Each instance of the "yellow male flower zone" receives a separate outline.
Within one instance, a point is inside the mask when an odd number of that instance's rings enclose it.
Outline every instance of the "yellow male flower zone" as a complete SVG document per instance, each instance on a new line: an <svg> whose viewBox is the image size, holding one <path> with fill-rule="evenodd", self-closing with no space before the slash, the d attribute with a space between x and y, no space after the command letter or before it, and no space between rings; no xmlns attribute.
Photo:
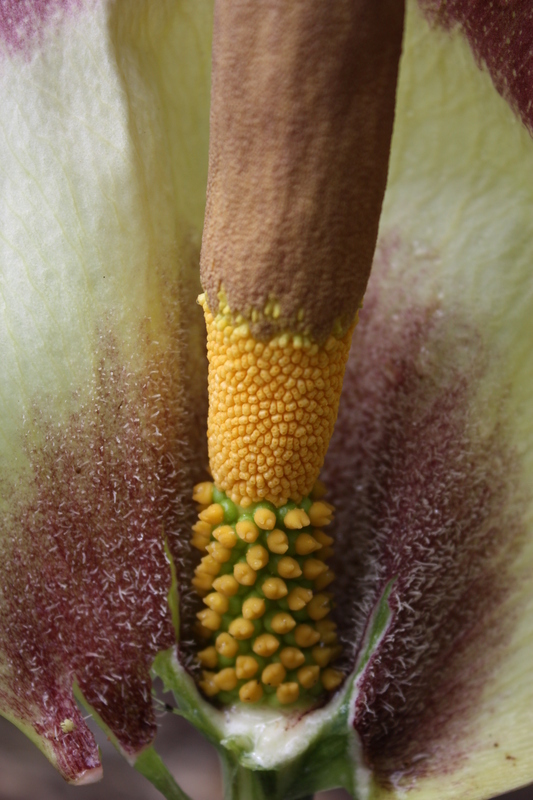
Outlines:
<svg viewBox="0 0 533 800"><path fill-rule="evenodd" d="M408 3L389 172L373 272L354 338L333 438L323 466L318 452L326 448L335 414L318 415L323 365L312 362L331 335L340 348L360 304L372 255L385 177L392 111L380 112L372 98L385 98L393 76L384 66L398 49L397 3L338 3L341 25L296 2L287 13L271 5L265 29L269 52L285 63L282 86L261 50L260 25L244 26L238 61L221 51L215 73L209 185L200 286L198 264L207 183L212 9L210 2L20 3L0 2L1 78L0 345L2 360L0 463L1 574L0 711L28 735L72 784L100 778L99 751L74 698L88 705L121 750L167 797L184 798L151 746L156 728L149 689L152 664L187 717L219 748L231 797L300 798L327 786L342 785L355 797L484 798L531 781L532 529L531 315L532 97L526 69L533 35L527 9L457 1ZM223 376L210 415L219 413L236 381L240 417L209 418L212 480L207 480L205 334L196 300L203 288L218 348L238 315L243 355L211 353ZM298 393L262 409L239 383L245 354L268 388L283 373ZM330 86L367 87L363 126L351 91L328 91ZM349 46L352 29L378 38L369 52ZM262 100L245 121L236 116L239 94ZM261 444L246 439L256 411L266 429ZM290 405L303 400L318 414L307 425ZM218 10L218 41L235 24ZM259 14L255 5L240 4L235 14ZM302 32L295 46L284 46L290 31ZM318 470L329 493L319 497ZM308 66L321 63L320 81Z"/></svg>

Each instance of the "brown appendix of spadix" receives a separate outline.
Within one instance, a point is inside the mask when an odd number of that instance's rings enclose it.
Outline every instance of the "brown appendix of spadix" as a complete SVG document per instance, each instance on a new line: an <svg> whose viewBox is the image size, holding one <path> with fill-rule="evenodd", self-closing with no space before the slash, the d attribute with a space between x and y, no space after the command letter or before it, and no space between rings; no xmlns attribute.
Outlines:
<svg viewBox="0 0 533 800"><path fill-rule="evenodd" d="M201 256L202 304L207 326L209 370L208 447L213 482L199 483L194 491L200 518L193 528L192 545L204 553L192 582L205 607L196 614L201 691L218 702L266 703L282 706L312 705L341 684L343 676L333 662L341 654L330 612L334 607L334 575L326 562L333 553L334 537L321 529L332 521L333 511L318 480L334 426L353 331L370 272L387 174L403 23L403 3L396 0L339 0L331 5L320 0L215 3L210 151L206 214Z"/></svg>
<svg viewBox="0 0 533 800"><path fill-rule="evenodd" d="M211 313L219 311L221 289L232 312L241 314L260 338L287 331L309 336L323 344L331 333L344 334L352 324L363 299L371 267L387 175L404 13L402 0L335 0L334 4L317 0L254 2L217 2L215 6L208 184L201 258L201 278Z"/></svg>

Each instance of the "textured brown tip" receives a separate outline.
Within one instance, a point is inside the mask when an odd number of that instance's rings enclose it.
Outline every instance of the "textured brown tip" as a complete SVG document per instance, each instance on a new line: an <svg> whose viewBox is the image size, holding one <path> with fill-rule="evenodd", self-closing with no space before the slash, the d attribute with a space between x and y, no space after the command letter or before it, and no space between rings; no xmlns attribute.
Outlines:
<svg viewBox="0 0 533 800"><path fill-rule="evenodd" d="M386 181L403 24L403 0L306 0L234 1L220 0L216 3L213 54L213 73L208 192L201 262L202 280L211 310L216 314L221 289L229 308L251 322L254 335L264 337L282 330L310 335L323 342L331 332L342 334L352 322L362 300L371 266Z"/></svg>

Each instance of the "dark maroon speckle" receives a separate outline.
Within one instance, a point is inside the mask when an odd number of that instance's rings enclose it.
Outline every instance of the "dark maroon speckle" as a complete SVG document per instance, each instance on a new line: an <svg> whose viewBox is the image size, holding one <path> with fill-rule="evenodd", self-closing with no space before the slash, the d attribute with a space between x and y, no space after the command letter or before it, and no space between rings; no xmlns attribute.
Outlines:
<svg viewBox="0 0 533 800"><path fill-rule="evenodd" d="M431 21L449 30L460 28L466 37L479 64L487 68L498 91L519 115L532 134L533 132L533 7L530 0L491 0L419 0L422 9Z"/></svg>
<svg viewBox="0 0 533 800"><path fill-rule="evenodd" d="M100 337L100 360L96 365L90 403L72 402L77 409L58 424L57 410L48 417L46 409L54 409L54 398L44 398L27 422L26 449L33 476L31 485L12 485L7 474L0 475L1 491L11 494L10 516L2 520L0 564L0 650L6 669L0 685L1 708L27 723L53 744L62 774L70 780L99 763L95 742L77 711L71 692L74 680L128 754L133 755L154 738L156 728L151 696L150 666L157 652L173 645L175 638L167 602L171 575L163 544L166 537L183 585L189 582L183 572L184 554L188 549L188 518L196 458L195 439L205 439L205 429L194 424L194 414L204 401L187 397L186 368L175 353L162 351L147 337L145 348L147 360L141 372L123 363L110 333ZM77 723L74 732L64 735L59 724L68 717Z"/></svg>
<svg viewBox="0 0 533 800"><path fill-rule="evenodd" d="M361 678L354 723L362 740L366 759L384 784L406 785L422 773L451 770L465 754L459 749L485 684L497 663L513 620L502 620L498 610L509 588L508 566L520 542L522 505L517 488L517 469L514 454L506 444L504 390L495 379L486 402L477 391L498 357L486 351L482 334L460 310L415 303L416 294L389 265L391 255L397 263L396 242L381 246L353 344L338 421L324 474L337 510L339 596L343 615L338 615L348 642L361 642L361 623L388 581L397 578L389 602L394 615L391 626Z"/></svg>

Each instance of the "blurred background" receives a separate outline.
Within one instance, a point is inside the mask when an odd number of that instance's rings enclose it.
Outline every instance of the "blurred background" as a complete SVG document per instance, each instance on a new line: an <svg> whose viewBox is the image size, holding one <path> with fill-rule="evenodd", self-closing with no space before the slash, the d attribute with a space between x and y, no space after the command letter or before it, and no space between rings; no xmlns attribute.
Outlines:
<svg viewBox="0 0 533 800"><path fill-rule="evenodd" d="M105 800L162 800L162 795L146 780L125 762L95 725L91 725L101 749L104 768L104 779L99 783L84 787L74 787L67 785L30 741L13 726L0 717L0 800ZM195 800L222 800L222 790L217 756L214 750L193 727L175 715L166 714L160 718L161 729L157 744L158 751L185 791ZM533 800L533 786L501 796L507 800ZM349 800L349 795L340 789L315 795L315 800Z"/></svg>

